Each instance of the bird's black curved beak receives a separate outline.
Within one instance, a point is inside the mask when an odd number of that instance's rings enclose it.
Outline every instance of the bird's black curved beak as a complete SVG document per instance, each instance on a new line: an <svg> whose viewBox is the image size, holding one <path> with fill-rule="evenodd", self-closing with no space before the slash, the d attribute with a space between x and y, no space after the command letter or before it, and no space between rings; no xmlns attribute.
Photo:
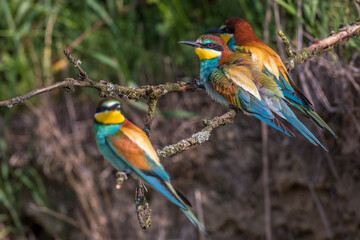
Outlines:
<svg viewBox="0 0 360 240"><path fill-rule="evenodd" d="M203 33L204 34L212 34L216 33L220 34L223 33L223 29L219 28L215 28L215 29L208 30Z"/></svg>
<svg viewBox="0 0 360 240"><path fill-rule="evenodd" d="M202 45L200 43L192 41L181 41L177 43L182 44L189 45L195 47L201 47Z"/></svg>

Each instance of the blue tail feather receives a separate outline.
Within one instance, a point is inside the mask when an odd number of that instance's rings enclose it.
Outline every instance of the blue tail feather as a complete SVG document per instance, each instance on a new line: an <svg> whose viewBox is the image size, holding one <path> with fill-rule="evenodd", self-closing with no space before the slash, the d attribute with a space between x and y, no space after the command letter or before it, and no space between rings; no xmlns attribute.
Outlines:
<svg viewBox="0 0 360 240"><path fill-rule="evenodd" d="M208 234L204 228L196 217L189 208L186 203L188 200L184 201L182 195L179 195L169 181L165 181L160 178L159 176L155 175L154 176L151 172L143 171L136 169L135 168L135 172L146 182L155 189L157 190L172 202L179 207L188 218L194 225L199 227L205 234Z"/></svg>
<svg viewBox="0 0 360 240"><path fill-rule="evenodd" d="M260 101L254 97L251 97L251 100L247 108L243 109L247 112L251 114L255 117L264 122L270 126L280 131L289 136L294 136L294 134L282 123L276 118L267 106L265 102Z"/></svg>
<svg viewBox="0 0 360 240"><path fill-rule="evenodd" d="M209 236L208 232L205 229L193 213L194 212L192 212L188 209L189 210L184 210L182 209L183 212L192 223L197 226L208 236Z"/></svg>
<svg viewBox="0 0 360 240"><path fill-rule="evenodd" d="M290 85L286 80L285 78L281 73L278 79L265 69L264 72L266 74L273 77L278 85L279 86L280 86L283 94L286 100L292 105L308 116L314 123L316 125L321 128L325 128L332 134L336 137L337 137L335 133L332 130L318 114L316 113L312 104L300 90L293 84L293 80L289 74L287 74L288 79L290 79Z"/></svg>
<svg viewBox="0 0 360 240"><path fill-rule="evenodd" d="M284 115L285 119L289 122L296 128L312 143L317 146L318 145L320 145L324 150L328 151L318 139L312 134L310 130L308 130L306 126L300 121L292 111L286 104L284 101L279 102L281 103L282 110L280 112Z"/></svg>

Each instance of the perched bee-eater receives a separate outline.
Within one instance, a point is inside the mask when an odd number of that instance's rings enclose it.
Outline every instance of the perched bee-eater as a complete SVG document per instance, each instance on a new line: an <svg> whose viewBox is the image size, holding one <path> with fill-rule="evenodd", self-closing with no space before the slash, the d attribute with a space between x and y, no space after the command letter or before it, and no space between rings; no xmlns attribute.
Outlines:
<svg viewBox="0 0 360 240"><path fill-rule="evenodd" d="M252 55L248 53L231 52L224 41L219 37L211 35L202 35L195 42L191 41L178 42L195 47L195 52L199 58L200 62L200 80L204 85L207 93L215 100L225 105L231 104L261 120L271 126L290 136L293 135L291 131L284 125L283 125L273 113L289 122L296 128L311 142L316 145L321 145L326 151L326 149L320 142L301 122L292 111L287 104L288 102L281 88L276 80L262 71L257 63L252 60Z"/></svg>
<svg viewBox="0 0 360 240"><path fill-rule="evenodd" d="M286 69L279 55L272 49L261 41L255 34L250 24L246 21L240 18L230 18L225 21L223 25L219 28L206 31L206 33L219 33L221 38L223 39L231 51L251 54L251 58L265 74L273 78L278 86L279 86L286 100L306 115L320 128L325 128L329 131L336 137L336 135L320 116L316 113L312 104L305 96L295 85L292 79Z"/></svg>
<svg viewBox="0 0 360 240"><path fill-rule="evenodd" d="M106 99L99 102L94 118L94 130L97 144L100 151L107 161L109 161L116 169L129 174L134 178L143 180L161 193L182 210L192 223L200 228L205 232L203 227L189 208L190 204L188 200L171 185L169 176L165 171L147 135L140 129L125 118L120 111L120 102L112 99Z"/></svg>

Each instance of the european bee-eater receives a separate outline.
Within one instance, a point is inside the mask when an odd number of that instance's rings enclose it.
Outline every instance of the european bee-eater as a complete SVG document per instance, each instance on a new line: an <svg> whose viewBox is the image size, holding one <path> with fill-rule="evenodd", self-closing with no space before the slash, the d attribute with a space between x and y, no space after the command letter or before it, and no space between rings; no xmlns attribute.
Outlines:
<svg viewBox="0 0 360 240"><path fill-rule="evenodd" d="M287 100L277 81L273 78L261 71L258 64L252 60L252 55L248 53L231 52L224 41L219 37L211 35L202 35L195 42L189 41L178 42L195 47L195 52L199 58L200 62L200 79L204 85L207 93L215 100L224 105L233 105L261 120L273 127L290 136L293 135L289 129L279 121L273 113L286 120L296 128L311 142L316 145L321 145L326 151L326 149L320 142L300 121L292 111L287 104Z"/></svg>
<svg viewBox="0 0 360 240"><path fill-rule="evenodd" d="M209 30L204 33L219 33L221 38L223 39L231 51L251 54L251 58L265 74L275 79L276 83L281 89L286 100L306 115L320 128L325 128L329 131L336 137L336 135L320 116L316 113L312 104L305 96L295 85L292 79L286 69L279 55L275 51L265 44L256 36L250 23L240 18L231 18L226 20L220 28Z"/></svg>
<svg viewBox="0 0 360 240"><path fill-rule="evenodd" d="M97 145L102 155L118 170L125 172L138 179L142 179L151 186L160 192L172 202L180 208L193 224L198 226L206 233L203 227L189 208L191 205L188 200L171 185L169 176L165 171L147 135L139 128L126 119L120 111L121 107L119 101L111 99L106 99L99 102L94 118L94 129Z"/></svg>

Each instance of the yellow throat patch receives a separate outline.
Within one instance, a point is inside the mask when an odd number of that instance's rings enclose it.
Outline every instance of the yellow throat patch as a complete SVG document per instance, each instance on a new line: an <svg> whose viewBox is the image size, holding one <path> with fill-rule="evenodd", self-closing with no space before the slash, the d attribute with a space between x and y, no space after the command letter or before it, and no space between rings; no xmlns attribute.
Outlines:
<svg viewBox="0 0 360 240"><path fill-rule="evenodd" d="M195 48L195 52L199 58L201 60L199 61L210 59L216 58L220 56L221 54L221 52L209 49L199 48Z"/></svg>
<svg viewBox="0 0 360 240"><path fill-rule="evenodd" d="M233 34L220 34L220 38L227 44L231 38L232 38Z"/></svg>
<svg viewBox="0 0 360 240"><path fill-rule="evenodd" d="M119 124L123 123L125 119L123 115L118 111L114 111L116 110L112 111L97 113L95 115L95 120L100 123L105 124Z"/></svg>

